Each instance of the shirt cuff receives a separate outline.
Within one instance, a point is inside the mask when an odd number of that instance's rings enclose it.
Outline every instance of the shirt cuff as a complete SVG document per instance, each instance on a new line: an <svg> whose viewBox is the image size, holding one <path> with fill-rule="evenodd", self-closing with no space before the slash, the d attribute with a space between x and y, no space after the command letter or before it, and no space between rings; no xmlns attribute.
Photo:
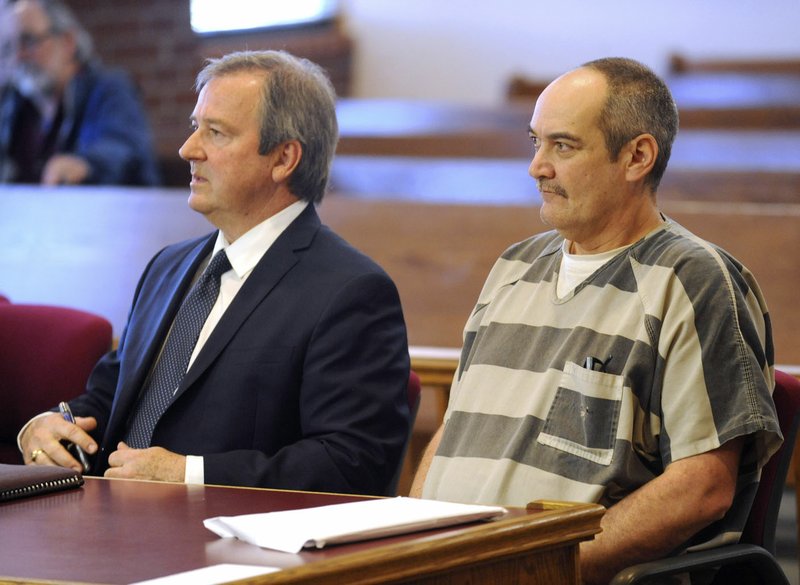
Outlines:
<svg viewBox="0 0 800 585"><path fill-rule="evenodd" d="M24 455L21 445L21 438L26 429L31 425L31 423L39 418L53 414L53 411L48 411L35 416L26 423L19 432L17 436L17 446L20 452Z"/></svg>
<svg viewBox="0 0 800 585"><path fill-rule="evenodd" d="M202 456L186 456L185 475L184 482L188 484L204 484L204 462Z"/></svg>

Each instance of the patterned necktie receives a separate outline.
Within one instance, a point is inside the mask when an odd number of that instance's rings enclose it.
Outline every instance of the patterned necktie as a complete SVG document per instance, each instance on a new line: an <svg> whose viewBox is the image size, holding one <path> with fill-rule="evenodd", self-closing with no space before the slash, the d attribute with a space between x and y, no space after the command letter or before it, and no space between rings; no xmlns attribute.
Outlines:
<svg viewBox="0 0 800 585"><path fill-rule="evenodd" d="M190 358L202 328L219 294L221 275L232 268L224 250L220 250L213 258L206 269L187 295L178 311L159 358L153 370L135 411L125 442L133 448L145 448L150 446L151 437L156 424L169 405L187 370Z"/></svg>

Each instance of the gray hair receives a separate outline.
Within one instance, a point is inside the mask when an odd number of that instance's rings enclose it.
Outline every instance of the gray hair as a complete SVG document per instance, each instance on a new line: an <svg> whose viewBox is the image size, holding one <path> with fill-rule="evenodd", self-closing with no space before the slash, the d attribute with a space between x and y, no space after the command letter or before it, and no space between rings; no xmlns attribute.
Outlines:
<svg viewBox="0 0 800 585"><path fill-rule="evenodd" d="M580 67L598 71L606 78L608 85L608 96L600 115L599 126L604 135L606 145L612 160L616 160L623 146L637 136L646 133L654 137L658 146L658 152L654 166L646 180L654 194L667 167L679 123L677 106L666 84L649 68L635 60L623 58L605 58L588 62Z"/></svg>
<svg viewBox="0 0 800 585"><path fill-rule="evenodd" d="M91 36L75 16L73 12L65 3L60 0L36 0L43 10L49 19L52 32L57 33L65 33L70 32L75 36L76 42L75 60L82 65L90 62L95 58L93 42Z"/></svg>
<svg viewBox="0 0 800 585"><path fill-rule="evenodd" d="M14 50L13 39L14 35L15 23L13 18L9 0L0 0L0 98L3 94L3 89L11 77Z"/></svg>
<svg viewBox="0 0 800 585"><path fill-rule="evenodd" d="M289 180L289 189L298 198L316 203L321 200L327 187L330 169L338 140L338 127L335 108L336 94L330 80L319 65L282 51L243 51L229 54L218 59L210 59L197 76L196 87L198 92L213 78L243 71L265 72L265 79L262 94L259 154L264 155L286 141L297 140L302 146L301 160Z"/></svg>

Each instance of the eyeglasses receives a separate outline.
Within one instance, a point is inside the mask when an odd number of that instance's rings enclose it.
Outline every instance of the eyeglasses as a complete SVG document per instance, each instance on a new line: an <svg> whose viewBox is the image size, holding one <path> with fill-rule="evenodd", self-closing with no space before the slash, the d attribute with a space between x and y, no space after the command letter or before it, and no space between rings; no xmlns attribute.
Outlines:
<svg viewBox="0 0 800 585"><path fill-rule="evenodd" d="M29 33L21 33L18 38L17 45L19 50L34 50L40 45L48 39L60 33L52 29L50 29L42 33L37 34Z"/></svg>

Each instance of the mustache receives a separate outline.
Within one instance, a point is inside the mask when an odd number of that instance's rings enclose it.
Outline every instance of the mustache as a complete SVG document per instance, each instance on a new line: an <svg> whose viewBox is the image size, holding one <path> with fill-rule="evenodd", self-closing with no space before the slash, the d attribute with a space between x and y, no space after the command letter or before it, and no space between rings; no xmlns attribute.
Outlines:
<svg viewBox="0 0 800 585"><path fill-rule="evenodd" d="M567 197L567 191L562 187L556 183L552 183L544 181L537 181L537 187L540 192L546 191L557 194L557 195Z"/></svg>

